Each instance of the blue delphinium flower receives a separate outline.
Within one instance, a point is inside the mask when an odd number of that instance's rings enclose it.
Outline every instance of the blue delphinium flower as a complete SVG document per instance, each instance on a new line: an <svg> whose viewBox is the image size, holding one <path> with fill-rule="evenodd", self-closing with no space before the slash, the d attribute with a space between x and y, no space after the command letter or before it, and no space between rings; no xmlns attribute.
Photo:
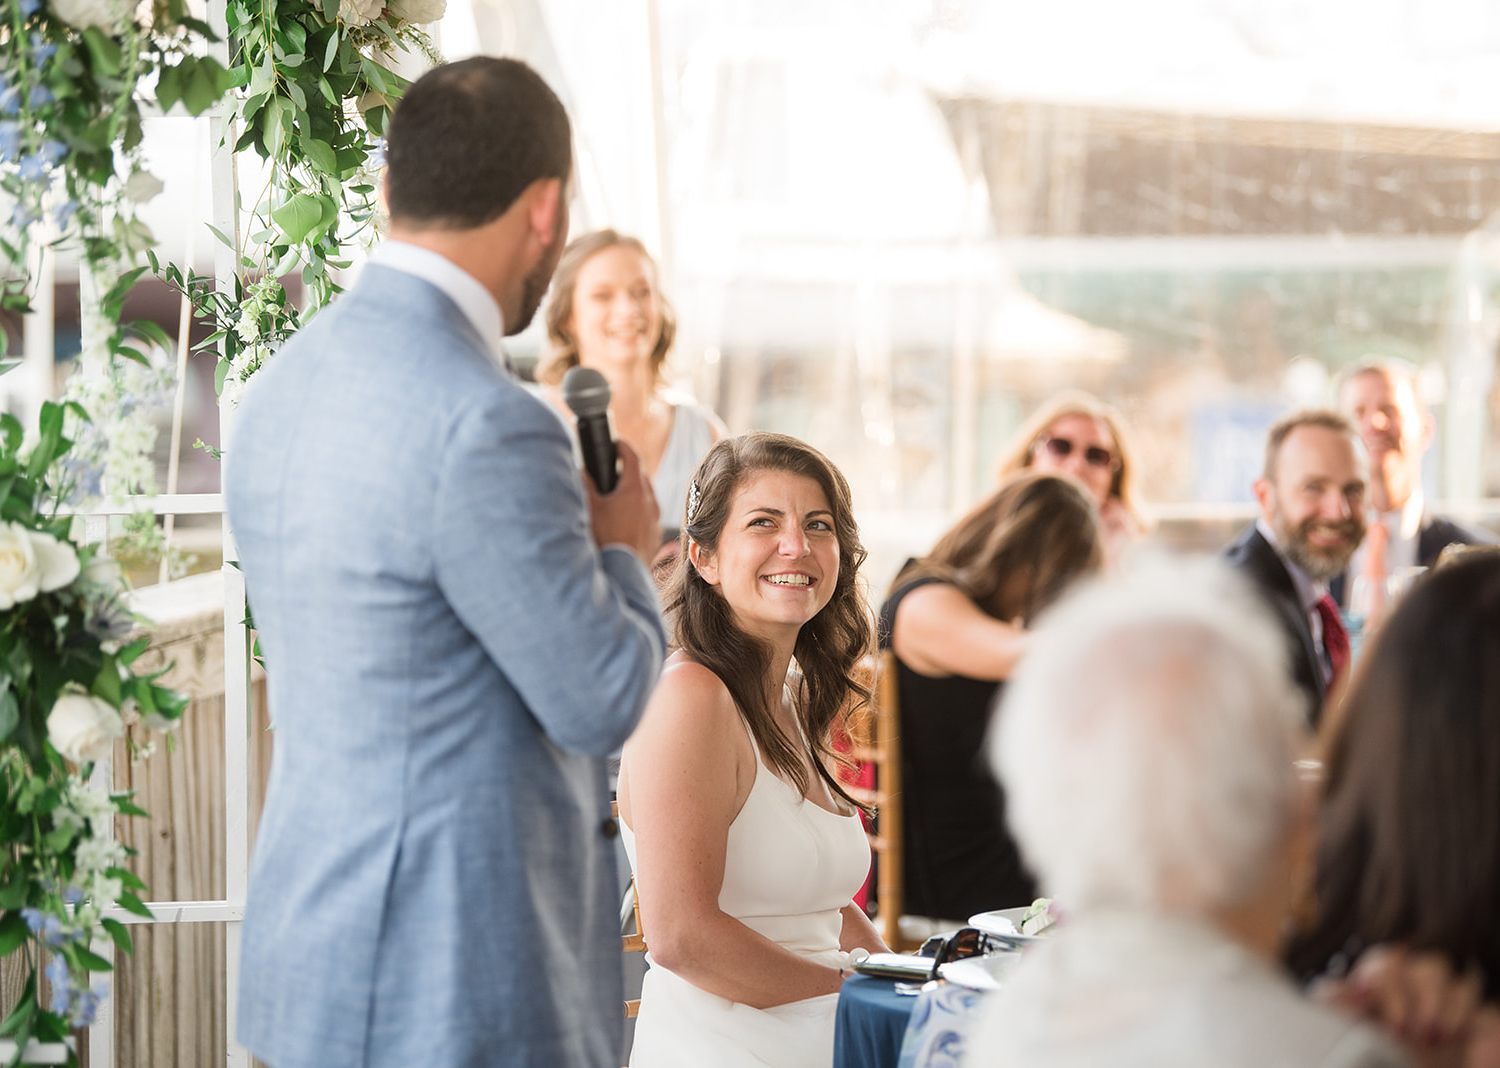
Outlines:
<svg viewBox="0 0 1500 1068"><path fill-rule="evenodd" d="M13 120L0 121L0 162L10 162L15 159L19 152L21 135L20 124Z"/></svg>
<svg viewBox="0 0 1500 1068"><path fill-rule="evenodd" d="M68 148L64 142L54 139L48 139L42 144L39 154L49 166L54 166L61 162L68 154Z"/></svg>
<svg viewBox="0 0 1500 1068"><path fill-rule="evenodd" d="M24 230L38 218L23 204L18 203L14 206L11 220L14 227L19 230Z"/></svg>
<svg viewBox="0 0 1500 1068"><path fill-rule="evenodd" d="M49 915L44 918L43 928L41 933L44 943L53 948L60 948L72 940L64 931L61 922L56 916Z"/></svg>
<svg viewBox="0 0 1500 1068"><path fill-rule="evenodd" d="M80 206L76 199L70 199L54 209L54 220L59 230L65 230Z"/></svg>
<svg viewBox="0 0 1500 1068"><path fill-rule="evenodd" d="M108 994L108 982L101 981L89 989L79 990L70 1020L71 1025L75 1028L85 1028L94 1024L99 1004Z"/></svg>
<svg viewBox="0 0 1500 1068"><path fill-rule="evenodd" d="M56 98L52 91L45 86L34 86L31 90L29 97L30 107L37 108L45 106L54 102Z"/></svg>
<svg viewBox="0 0 1500 1068"><path fill-rule="evenodd" d="M31 36L31 47L33 62L38 68L45 66L57 52L57 46L47 41L41 34L33 32Z"/></svg>
<svg viewBox="0 0 1500 1068"><path fill-rule="evenodd" d="M0 91L0 114L9 115L15 115L19 113L20 103L20 86L9 86Z"/></svg>
<svg viewBox="0 0 1500 1068"><path fill-rule="evenodd" d="M64 889L62 896L65 903L75 906L82 902L84 895L82 890L75 886L70 885Z"/></svg>
<svg viewBox="0 0 1500 1068"><path fill-rule="evenodd" d="M369 151L367 159L369 165L373 168L380 168L385 166L386 145L384 137L376 137Z"/></svg>
<svg viewBox="0 0 1500 1068"><path fill-rule="evenodd" d="M41 936L46 944L55 948L63 946L70 940L64 933L61 922L56 916L45 913L35 908L26 908L21 910L22 917L32 932Z"/></svg>
<svg viewBox="0 0 1500 1068"><path fill-rule="evenodd" d="M71 978L66 961L61 956L55 956L46 969L46 975L52 987L52 999L49 1007L51 1012L61 1015L67 1015L71 1004Z"/></svg>
<svg viewBox="0 0 1500 1068"><path fill-rule="evenodd" d="M23 16L30 17L40 10L42 4L42 0L20 0L19 6Z"/></svg>
<svg viewBox="0 0 1500 1068"><path fill-rule="evenodd" d="M33 154L25 157L21 160L16 173L22 181L30 183L42 181L48 177L48 165L39 155Z"/></svg>

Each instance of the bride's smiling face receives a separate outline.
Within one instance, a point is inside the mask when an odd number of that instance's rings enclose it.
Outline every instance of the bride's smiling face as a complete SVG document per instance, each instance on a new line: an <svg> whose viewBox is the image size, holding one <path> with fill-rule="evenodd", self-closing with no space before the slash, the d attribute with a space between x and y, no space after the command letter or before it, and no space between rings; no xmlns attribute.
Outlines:
<svg viewBox="0 0 1500 1068"><path fill-rule="evenodd" d="M726 599L741 630L760 637L771 638L797 631L827 605L833 594L839 573L840 551L830 503L818 482L806 476L778 470L764 470L751 475L736 490L715 551L692 545L691 554L698 573Z"/></svg>

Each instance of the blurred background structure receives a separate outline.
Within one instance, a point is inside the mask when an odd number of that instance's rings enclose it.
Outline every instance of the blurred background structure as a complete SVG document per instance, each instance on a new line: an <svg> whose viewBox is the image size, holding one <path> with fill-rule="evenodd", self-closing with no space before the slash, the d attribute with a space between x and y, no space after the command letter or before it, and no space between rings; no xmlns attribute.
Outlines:
<svg viewBox="0 0 1500 1068"><path fill-rule="evenodd" d="M1144 493L1172 541L1214 547L1247 509L1265 427L1285 408L1328 400L1339 369L1367 356L1400 356L1416 364L1439 429L1427 468L1427 495L1455 516L1493 521L1500 476L1494 373L1500 306L1500 10L1479 0L1328 0L1312 6L1275 0L1060 0L1041 6L1003 0L452 0L434 36L448 59L484 51L526 58L557 87L575 118L578 152L574 232L608 226L639 235L657 255L682 324L671 373L738 431L761 427L800 435L829 453L849 474L873 558L874 587L992 485L996 452L1029 410L1060 387L1081 386L1121 408L1132 425ZM214 240L198 226L208 204L205 133L197 121L167 116L151 123L146 159L168 185L146 218L175 257L190 247L206 272ZM191 443L218 444L209 358L191 360L181 491L215 491L218 464ZM76 348L76 293L67 263L58 264L53 354L64 363ZM54 380L36 361L0 382L7 406L23 408ZM175 296L142 284L129 311L176 323ZM536 327L511 347L523 367L540 353ZM254 157L240 159L242 186L253 181Z"/></svg>

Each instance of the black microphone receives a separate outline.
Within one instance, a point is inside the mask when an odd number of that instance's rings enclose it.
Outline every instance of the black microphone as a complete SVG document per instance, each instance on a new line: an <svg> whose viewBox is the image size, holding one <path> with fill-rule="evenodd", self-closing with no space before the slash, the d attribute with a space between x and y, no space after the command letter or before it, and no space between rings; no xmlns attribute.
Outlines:
<svg viewBox="0 0 1500 1068"><path fill-rule="evenodd" d="M563 400L575 416L585 469L601 494L609 494L618 482L617 453L611 417L608 408L612 394L609 384L600 371L576 365L565 374L561 387Z"/></svg>

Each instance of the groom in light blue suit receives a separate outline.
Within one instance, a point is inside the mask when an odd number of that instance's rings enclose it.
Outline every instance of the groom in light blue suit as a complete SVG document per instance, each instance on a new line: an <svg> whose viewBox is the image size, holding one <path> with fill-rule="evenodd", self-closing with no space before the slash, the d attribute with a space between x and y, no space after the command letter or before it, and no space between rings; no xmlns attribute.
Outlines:
<svg viewBox="0 0 1500 1068"><path fill-rule="evenodd" d="M623 445L620 486L606 498L581 482L563 424L510 377L499 339L532 319L565 241L571 134L563 106L532 70L514 61L479 57L433 70L409 89L387 131L389 237L352 288L301 331L248 385L227 454L226 498L267 665L276 747L244 920L238 1039L274 1068L492 1066L619 1068L622 993L611 819L603 760L634 728L664 659L664 634L646 564L659 543L658 510L635 456Z"/></svg>

